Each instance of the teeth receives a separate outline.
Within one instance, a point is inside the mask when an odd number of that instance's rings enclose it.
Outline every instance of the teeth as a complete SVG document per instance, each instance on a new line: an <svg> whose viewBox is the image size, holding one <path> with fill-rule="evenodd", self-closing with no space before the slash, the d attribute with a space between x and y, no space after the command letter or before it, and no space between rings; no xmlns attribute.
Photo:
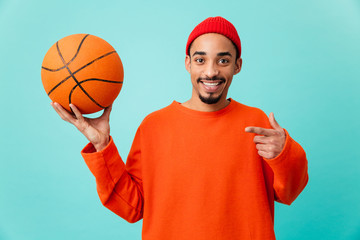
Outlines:
<svg viewBox="0 0 360 240"><path fill-rule="evenodd" d="M203 82L204 85L211 86L215 86L220 84L220 82L211 83L205 82Z"/></svg>

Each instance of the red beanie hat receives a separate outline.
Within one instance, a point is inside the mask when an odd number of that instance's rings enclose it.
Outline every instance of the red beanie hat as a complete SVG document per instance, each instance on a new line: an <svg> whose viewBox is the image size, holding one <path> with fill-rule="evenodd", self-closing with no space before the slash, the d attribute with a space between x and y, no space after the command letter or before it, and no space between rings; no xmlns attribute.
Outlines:
<svg viewBox="0 0 360 240"><path fill-rule="evenodd" d="M215 17L210 17L206 19L196 26L189 36L186 47L186 53L188 56L189 52L189 48L191 44L195 39L201 35L208 33L217 33L225 36L231 40L237 48L239 56L240 58L241 54L241 44L239 36L236 29L233 25L233 24L224 18L219 16Z"/></svg>

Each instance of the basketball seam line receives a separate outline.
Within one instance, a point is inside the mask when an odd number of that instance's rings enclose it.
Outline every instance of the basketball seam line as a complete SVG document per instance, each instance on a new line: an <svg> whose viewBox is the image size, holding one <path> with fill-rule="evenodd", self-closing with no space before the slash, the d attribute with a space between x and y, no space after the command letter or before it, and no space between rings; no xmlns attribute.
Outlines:
<svg viewBox="0 0 360 240"><path fill-rule="evenodd" d="M87 67L93 63L113 53L116 53L116 51L112 51L110 52L109 52L93 60L79 68L77 70L72 73L75 74ZM68 76L64 79L61 81L51 89L48 93L49 96L57 87L58 87L63 83L69 79L70 77L71 79L71 75L69 76Z"/></svg>
<svg viewBox="0 0 360 240"><path fill-rule="evenodd" d="M93 99L85 90L80 84L79 86L79 83L74 75L71 71L68 66L65 66L69 73L73 79L83 92L98 106L102 108L106 108L102 106ZM66 65L66 63L60 51L59 46L57 41L56 45L58 53L60 57L64 64L65 65ZM69 93L69 104L71 104L71 97Z"/></svg>
<svg viewBox="0 0 360 240"><path fill-rule="evenodd" d="M76 58L84 41L89 35L88 33L81 41L78 47L77 51L73 57L70 61L66 63L67 64L57 69L52 69L42 66L43 69L48 71L55 72L65 68L67 66Z"/></svg>
<svg viewBox="0 0 360 240"><path fill-rule="evenodd" d="M115 83L119 84L124 82L120 81L122 82L107 80L95 78L91 78L89 79L83 80L79 82L79 85L75 85L71 90L69 96L70 99L71 97L73 92L76 88L77 87L81 84L88 81L98 81L111 83Z"/></svg>

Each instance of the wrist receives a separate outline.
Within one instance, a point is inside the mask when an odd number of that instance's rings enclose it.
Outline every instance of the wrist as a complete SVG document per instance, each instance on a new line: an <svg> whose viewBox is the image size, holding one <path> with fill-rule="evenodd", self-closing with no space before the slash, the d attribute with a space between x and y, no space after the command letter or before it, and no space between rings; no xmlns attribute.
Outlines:
<svg viewBox="0 0 360 240"><path fill-rule="evenodd" d="M110 136L105 137L107 138L103 138L105 139L99 142L100 143L93 144L95 149L96 149L97 153L98 152L102 150L109 144L110 140Z"/></svg>

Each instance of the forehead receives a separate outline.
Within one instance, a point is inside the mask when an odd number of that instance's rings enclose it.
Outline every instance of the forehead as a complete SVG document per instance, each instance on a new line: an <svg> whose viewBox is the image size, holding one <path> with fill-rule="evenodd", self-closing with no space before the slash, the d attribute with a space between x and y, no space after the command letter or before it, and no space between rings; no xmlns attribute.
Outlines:
<svg viewBox="0 0 360 240"><path fill-rule="evenodd" d="M210 54L213 53L215 54L219 52L225 52L227 51L235 54L236 50L234 45L231 40L224 36L220 34L214 33L208 33L202 35L197 38L192 42L190 50L190 54L194 52L195 51L203 51Z"/></svg>

